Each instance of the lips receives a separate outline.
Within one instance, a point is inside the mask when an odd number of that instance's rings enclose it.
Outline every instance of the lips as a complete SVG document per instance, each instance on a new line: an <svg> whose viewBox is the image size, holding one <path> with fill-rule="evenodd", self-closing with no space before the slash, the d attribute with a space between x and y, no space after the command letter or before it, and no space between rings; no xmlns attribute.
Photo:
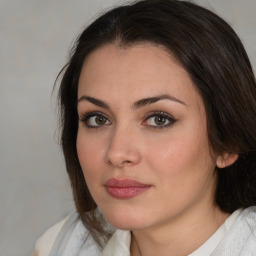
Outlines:
<svg viewBox="0 0 256 256"><path fill-rule="evenodd" d="M142 183L138 181L129 179L120 179L122 180L116 179L110 179L105 183L105 187L109 195L115 198L120 199L129 199L134 197L146 191L152 187L151 185Z"/></svg>

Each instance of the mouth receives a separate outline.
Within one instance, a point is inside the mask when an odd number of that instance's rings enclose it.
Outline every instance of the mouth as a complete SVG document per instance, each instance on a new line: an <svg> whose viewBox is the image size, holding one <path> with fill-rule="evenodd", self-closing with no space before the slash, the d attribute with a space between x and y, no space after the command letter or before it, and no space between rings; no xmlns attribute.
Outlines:
<svg viewBox="0 0 256 256"><path fill-rule="evenodd" d="M129 199L134 197L146 191L152 187L152 185L142 183L138 181L129 179L120 179L122 180L116 179L109 179L105 184L106 191L107 191L109 195L115 198L120 199Z"/></svg>

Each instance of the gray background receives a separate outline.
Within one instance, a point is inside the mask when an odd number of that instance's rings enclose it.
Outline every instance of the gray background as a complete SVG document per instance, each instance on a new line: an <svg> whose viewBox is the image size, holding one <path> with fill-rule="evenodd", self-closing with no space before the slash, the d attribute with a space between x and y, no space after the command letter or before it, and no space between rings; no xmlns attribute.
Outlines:
<svg viewBox="0 0 256 256"><path fill-rule="evenodd" d="M0 141L0 161L1 165L0 174L0 256L23 256L28 255L32 252L36 239L51 225L65 216L74 209L68 181L65 171L63 158L58 143L57 117L55 95L51 96L53 84L57 73L65 62L68 51L75 38L86 24L103 10L113 4L117 0L0 0ZM256 65L256 0L201 0L197 2L216 12L227 20L235 29L242 38L255 69Z"/></svg>

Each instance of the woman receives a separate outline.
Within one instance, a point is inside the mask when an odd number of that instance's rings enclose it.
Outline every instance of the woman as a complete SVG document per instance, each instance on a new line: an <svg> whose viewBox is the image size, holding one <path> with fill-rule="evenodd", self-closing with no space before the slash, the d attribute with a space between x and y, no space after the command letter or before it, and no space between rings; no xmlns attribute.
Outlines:
<svg viewBox="0 0 256 256"><path fill-rule="evenodd" d="M246 53L238 37L228 24L210 11L189 2L173 0L147 0L115 8L99 18L83 31L72 50L70 59L62 71L62 77L59 92L62 134L62 146L78 212L55 226L40 239L37 245L38 255L103 255L108 256L197 255L256 255L256 158L256 85L252 69Z"/></svg>

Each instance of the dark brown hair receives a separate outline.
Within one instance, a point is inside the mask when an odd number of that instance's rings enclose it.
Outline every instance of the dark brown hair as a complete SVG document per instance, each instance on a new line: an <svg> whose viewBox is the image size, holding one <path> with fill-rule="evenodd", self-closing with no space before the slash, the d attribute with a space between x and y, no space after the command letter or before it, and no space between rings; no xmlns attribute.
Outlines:
<svg viewBox="0 0 256 256"><path fill-rule="evenodd" d="M225 212L230 213L241 207L246 207L256 204L256 88L255 79L249 59L239 38L230 26L222 19L208 10L187 1L167 0L143 0L124 6L118 7L105 13L85 29L78 38L71 52L69 60L61 72L62 76L59 92L61 119L61 141L67 168L73 190L76 207L84 223L91 232L97 242L101 245L100 237L107 236L101 221L95 214L96 205L91 196L83 176L76 149L76 140L78 127L77 96L78 81L82 65L87 55L96 49L110 43L117 43L123 48L138 43L149 42L162 46L175 57L188 73L203 100L207 115L207 126L209 139L212 149L216 152L226 152L239 154L238 160L232 165L223 169L215 168L218 175L218 182L216 192L216 204Z"/></svg>

